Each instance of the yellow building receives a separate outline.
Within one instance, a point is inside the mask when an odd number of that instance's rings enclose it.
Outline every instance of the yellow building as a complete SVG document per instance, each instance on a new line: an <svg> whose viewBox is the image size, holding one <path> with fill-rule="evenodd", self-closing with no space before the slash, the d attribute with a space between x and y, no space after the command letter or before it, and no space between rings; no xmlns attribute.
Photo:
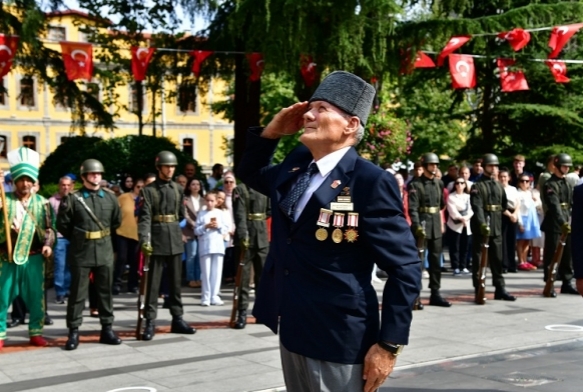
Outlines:
<svg viewBox="0 0 583 392"><path fill-rule="evenodd" d="M1 81L8 93L0 94L0 136L5 142L4 150L0 152L0 167L7 168L6 152L24 145L39 152L42 160L68 137L76 135L71 130L71 111L63 106L54 104L52 92L46 84L24 76L16 66L10 72ZM212 114L209 105L223 94L225 83L217 79L210 82L209 92L202 97L197 94L194 102L189 103L187 111L181 111L176 102L166 102L163 98L159 99L156 105L161 111L161 116L156 119L157 136L165 136L174 141L179 149L191 155L207 172L214 163L221 163L227 166L231 166L231 159L223 148L223 138L232 139L234 134L233 125L225 120ZM85 35L79 28L88 21L87 15L81 12L72 10L48 15L50 21L45 44L60 52L59 41L87 42ZM115 121L116 128L113 132L93 129L90 124L86 129L86 135L108 138L133 134L138 135L138 121L136 115L127 110L121 110L120 115ZM118 88L116 92L120 100L117 104L125 105L128 109L137 108L131 84ZM148 118L152 98L149 94L145 96L143 115L144 121ZM144 125L144 135L152 135L151 125ZM165 91L176 90L176 86L166 82ZM96 87L100 81L94 80Z"/></svg>

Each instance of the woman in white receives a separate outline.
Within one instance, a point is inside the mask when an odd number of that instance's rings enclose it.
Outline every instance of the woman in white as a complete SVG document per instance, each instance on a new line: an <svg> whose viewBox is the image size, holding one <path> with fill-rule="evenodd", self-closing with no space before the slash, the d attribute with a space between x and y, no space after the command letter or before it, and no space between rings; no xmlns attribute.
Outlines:
<svg viewBox="0 0 583 392"><path fill-rule="evenodd" d="M195 233L198 237L198 241L201 271L202 284L201 291L201 306L218 305L223 305L223 302L219 296L221 282L223 263L223 259L225 251L223 236L228 230L228 224L225 219L225 215L222 210L216 208L217 200L217 192L211 191L205 197L207 209L200 211L197 217L196 224Z"/></svg>
<svg viewBox="0 0 583 392"><path fill-rule="evenodd" d="M516 259L516 238L520 217L520 203L517 189L513 186L509 185L510 175L508 169L502 168L499 172L499 180L505 191L507 199L507 210L503 211L502 220L502 242L503 264L503 269L508 272L517 272Z"/></svg>
<svg viewBox="0 0 583 392"><path fill-rule="evenodd" d="M469 239L471 235L470 220L474 213L471 207L469 189L466 181L462 176L454 181L454 192L450 193L447 202L447 208L449 215L447 222L448 235L450 239L449 249L451 266L454 271L454 276L470 273L466 265L466 256L468 249Z"/></svg>
<svg viewBox="0 0 583 392"><path fill-rule="evenodd" d="M538 267L532 264L527 261L527 257L530 241L541 237L540 225L536 206L535 199L530 189L530 177L527 175L521 175L518 180L518 194L520 201L520 214L521 218L519 228L517 235L517 254L519 262L517 269L522 270L536 270Z"/></svg>

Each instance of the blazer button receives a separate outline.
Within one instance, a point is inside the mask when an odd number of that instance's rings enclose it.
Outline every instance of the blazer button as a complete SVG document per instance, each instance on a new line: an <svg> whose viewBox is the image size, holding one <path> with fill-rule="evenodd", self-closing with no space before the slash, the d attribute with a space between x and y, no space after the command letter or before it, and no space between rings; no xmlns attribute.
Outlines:
<svg viewBox="0 0 583 392"><path fill-rule="evenodd" d="M285 276L289 275L289 270L288 269L284 269L284 274Z"/></svg>
<svg viewBox="0 0 583 392"><path fill-rule="evenodd" d="M293 239L289 238L287 240L287 244L291 244L292 240Z"/></svg>

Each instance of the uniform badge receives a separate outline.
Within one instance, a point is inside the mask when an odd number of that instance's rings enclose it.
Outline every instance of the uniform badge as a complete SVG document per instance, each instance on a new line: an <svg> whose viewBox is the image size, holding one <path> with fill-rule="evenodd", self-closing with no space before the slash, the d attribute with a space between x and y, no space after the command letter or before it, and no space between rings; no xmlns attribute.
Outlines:
<svg viewBox="0 0 583 392"><path fill-rule="evenodd" d="M332 188L335 189L341 184L341 181L339 180L334 180L331 185Z"/></svg>
<svg viewBox="0 0 583 392"><path fill-rule="evenodd" d="M299 167L295 167L293 168L288 172L291 173L292 173L297 171L301 168Z"/></svg>
<svg viewBox="0 0 583 392"><path fill-rule="evenodd" d="M358 236L358 232L356 228L358 227L358 218L359 214L354 212L349 212L348 215L347 227L348 227L344 234L344 239L345 237L346 241L351 243L356 241Z"/></svg>
<svg viewBox="0 0 583 392"><path fill-rule="evenodd" d="M341 229L344 225L344 221L345 215L344 213L334 213L334 217L333 226L336 227L332 233L332 239L335 243L339 243L341 242L343 238L343 234Z"/></svg>
<svg viewBox="0 0 583 392"><path fill-rule="evenodd" d="M327 209L321 208L318 220L316 224L321 227L317 229L315 235L318 240L322 241L326 240L328 236L328 231L324 228L328 228L330 225L329 221L333 213L333 211Z"/></svg>

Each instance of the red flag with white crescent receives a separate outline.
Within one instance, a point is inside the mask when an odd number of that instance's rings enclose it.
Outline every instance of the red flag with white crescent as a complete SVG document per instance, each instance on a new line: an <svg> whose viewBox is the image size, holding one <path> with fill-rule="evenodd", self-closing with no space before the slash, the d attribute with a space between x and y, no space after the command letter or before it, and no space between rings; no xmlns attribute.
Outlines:
<svg viewBox="0 0 583 392"><path fill-rule="evenodd" d="M582 27L583 27L583 23L574 24L554 27L551 33L550 38L548 46L553 50L548 56L549 59L556 58L564 46L573 35Z"/></svg>
<svg viewBox="0 0 583 392"><path fill-rule="evenodd" d="M262 53L254 52L246 55L247 57L251 71L250 78L249 76L250 81L255 82L260 80L264 67L264 62Z"/></svg>
<svg viewBox="0 0 583 392"><path fill-rule="evenodd" d="M6 75L10 71L13 61L16 52L18 47L19 37L15 36L8 36L0 33L0 78Z"/></svg>
<svg viewBox="0 0 583 392"><path fill-rule="evenodd" d="M215 52L212 51L195 50L190 52L190 54L194 59L192 66L192 71L197 78L199 76L202 63L205 62L203 61Z"/></svg>
<svg viewBox="0 0 583 392"><path fill-rule="evenodd" d="M84 79L88 81L92 80L93 70L92 45L88 43L66 42L60 42L67 79L71 81L79 79Z"/></svg>
<svg viewBox="0 0 583 392"><path fill-rule="evenodd" d="M449 56L449 66L452 79L452 84L454 89L467 88L474 88L476 84L476 76L473 58L469 55L451 54Z"/></svg>
<svg viewBox="0 0 583 392"><path fill-rule="evenodd" d="M417 56L414 63L414 67L417 68L429 68L436 67L436 66L433 60L426 54L424 52L418 51Z"/></svg>
<svg viewBox="0 0 583 392"><path fill-rule="evenodd" d="M567 83L571 80L566 76L567 70L566 63L563 61L545 61L550 70L554 78L557 83Z"/></svg>
<svg viewBox="0 0 583 392"><path fill-rule="evenodd" d="M146 75L148 66L154 53L156 49L154 48L144 48L132 46L131 49L131 64L133 76L135 81L143 81Z"/></svg>
<svg viewBox="0 0 583 392"><path fill-rule="evenodd" d="M520 28L516 28L510 31L498 34L498 37L507 41L513 49L514 51L518 51L528 44L530 40L531 36L529 32Z"/></svg>
<svg viewBox="0 0 583 392"><path fill-rule="evenodd" d="M450 38L450 39L444 48L439 55L437 59L437 65L442 66L444 62L446 57L454 51L462 46L470 40L472 36L459 36Z"/></svg>
<svg viewBox="0 0 583 392"><path fill-rule="evenodd" d="M515 64L515 60L511 59L501 59L497 59L497 64L500 70L501 90L504 92L510 92L517 91L530 90L524 74L522 71L511 71L507 68Z"/></svg>
<svg viewBox="0 0 583 392"><path fill-rule="evenodd" d="M301 66L300 71L306 87L311 87L315 83L318 78L317 65L313 60L311 56L301 54L300 57L300 62Z"/></svg>

